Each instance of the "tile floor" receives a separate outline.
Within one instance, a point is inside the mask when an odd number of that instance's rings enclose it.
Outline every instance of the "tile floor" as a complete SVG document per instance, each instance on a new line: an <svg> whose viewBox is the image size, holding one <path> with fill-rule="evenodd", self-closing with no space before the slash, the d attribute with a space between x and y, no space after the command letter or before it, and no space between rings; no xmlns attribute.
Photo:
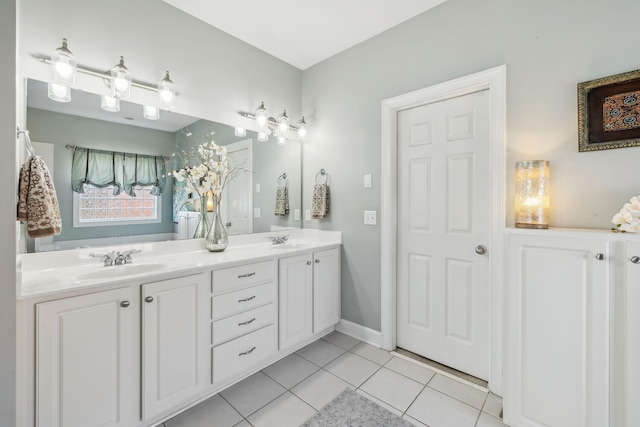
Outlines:
<svg viewBox="0 0 640 427"><path fill-rule="evenodd" d="M506 427L498 417L502 408L500 402L486 392L432 371L422 366L337 332L333 332L179 415L165 422L164 427L298 427L347 388L354 390L419 427Z"/></svg>

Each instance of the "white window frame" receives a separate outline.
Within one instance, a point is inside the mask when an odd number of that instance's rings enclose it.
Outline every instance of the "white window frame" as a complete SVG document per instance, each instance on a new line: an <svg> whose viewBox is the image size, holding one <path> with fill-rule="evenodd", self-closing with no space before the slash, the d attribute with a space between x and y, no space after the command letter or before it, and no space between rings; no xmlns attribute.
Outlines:
<svg viewBox="0 0 640 427"><path fill-rule="evenodd" d="M101 221L81 222L79 216L80 198L78 193L74 191L73 194L73 228L93 227L116 226L134 225L153 224L162 223L162 195L154 196L157 216L155 219L143 219L135 220L137 219L113 221Z"/></svg>

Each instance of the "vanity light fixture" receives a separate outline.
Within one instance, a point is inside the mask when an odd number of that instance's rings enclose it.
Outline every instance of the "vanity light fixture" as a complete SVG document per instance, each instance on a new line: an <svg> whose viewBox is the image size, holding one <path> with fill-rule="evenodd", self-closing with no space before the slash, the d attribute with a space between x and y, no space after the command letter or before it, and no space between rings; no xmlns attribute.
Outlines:
<svg viewBox="0 0 640 427"><path fill-rule="evenodd" d="M67 39L63 37L62 46L52 52L51 59L52 83L60 85L74 86L76 84L77 64L73 54L68 48L67 43Z"/></svg>
<svg viewBox="0 0 640 427"><path fill-rule="evenodd" d="M291 130L297 132L300 140L306 140L308 133L307 124L303 116L295 125L291 125L289 118L285 110L275 118L273 117L268 117L263 101L253 113L242 111L237 112L240 116L255 120L258 133L258 140L262 142L266 141L270 135L287 139Z"/></svg>
<svg viewBox="0 0 640 427"><path fill-rule="evenodd" d="M145 119L152 120L159 120L160 118L160 113L159 108L152 106L147 105L143 106L143 116Z"/></svg>
<svg viewBox="0 0 640 427"><path fill-rule="evenodd" d="M535 160L531 161L521 161L516 163L515 223L517 228L523 228L544 229L548 228L549 212L549 175L549 161L541 160Z"/></svg>
<svg viewBox="0 0 640 427"><path fill-rule="evenodd" d="M117 96L124 99L128 98L130 95L132 80L131 75L127 67L125 66L123 56L121 56L119 63L114 66L111 70L111 82L112 96Z"/></svg>
<svg viewBox="0 0 640 427"><path fill-rule="evenodd" d="M234 130L234 135L238 137L245 137L246 135L246 129L241 127L235 127Z"/></svg>
<svg viewBox="0 0 640 427"><path fill-rule="evenodd" d="M120 101L118 97L116 97L108 95L102 95L101 98L101 108L106 111L111 112L119 112L120 110Z"/></svg>
<svg viewBox="0 0 640 427"><path fill-rule="evenodd" d="M174 108L175 92L175 88L174 84L170 78L168 70L165 76L159 83L158 88L160 103L160 107L167 108L165 109L171 110Z"/></svg>

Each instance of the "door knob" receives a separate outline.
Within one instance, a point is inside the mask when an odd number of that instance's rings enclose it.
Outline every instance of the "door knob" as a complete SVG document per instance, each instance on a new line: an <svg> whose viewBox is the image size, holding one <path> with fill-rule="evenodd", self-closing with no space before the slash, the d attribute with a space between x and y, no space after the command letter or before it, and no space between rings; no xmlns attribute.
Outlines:
<svg viewBox="0 0 640 427"><path fill-rule="evenodd" d="M476 254L482 255L486 253L487 252L487 248L486 247L482 245L477 245L475 249Z"/></svg>
<svg viewBox="0 0 640 427"><path fill-rule="evenodd" d="M640 264L640 257L636 256L634 256L630 258L630 261L635 264Z"/></svg>
<svg viewBox="0 0 640 427"><path fill-rule="evenodd" d="M605 259L605 255L601 253L597 253L595 256L595 259L598 260L603 260Z"/></svg>

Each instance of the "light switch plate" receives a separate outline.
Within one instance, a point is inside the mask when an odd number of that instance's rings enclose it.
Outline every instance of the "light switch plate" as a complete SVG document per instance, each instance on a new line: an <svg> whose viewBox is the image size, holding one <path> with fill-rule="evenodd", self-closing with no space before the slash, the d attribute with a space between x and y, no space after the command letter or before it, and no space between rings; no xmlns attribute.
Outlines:
<svg viewBox="0 0 640 427"><path fill-rule="evenodd" d="M261 218L261 209L259 208L254 208L254 218Z"/></svg>
<svg viewBox="0 0 640 427"><path fill-rule="evenodd" d="M308 210L305 210L305 219L306 221L310 221L311 219L311 214L310 210L306 209Z"/></svg>
<svg viewBox="0 0 640 427"><path fill-rule="evenodd" d="M300 209L295 209L294 212L294 219L297 221L301 220L300 219Z"/></svg>
<svg viewBox="0 0 640 427"><path fill-rule="evenodd" d="M376 211L364 211L364 224L367 225L376 225Z"/></svg>
<svg viewBox="0 0 640 427"><path fill-rule="evenodd" d="M261 191L261 185L258 183L256 183L255 191L256 193L260 193Z"/></svg>
<svg viewBox="0 0 640 427"><path fill-rule="evenodd" d="M365 174L364 177L364 188L372 188L372 175L370 174Z"/></svg>

